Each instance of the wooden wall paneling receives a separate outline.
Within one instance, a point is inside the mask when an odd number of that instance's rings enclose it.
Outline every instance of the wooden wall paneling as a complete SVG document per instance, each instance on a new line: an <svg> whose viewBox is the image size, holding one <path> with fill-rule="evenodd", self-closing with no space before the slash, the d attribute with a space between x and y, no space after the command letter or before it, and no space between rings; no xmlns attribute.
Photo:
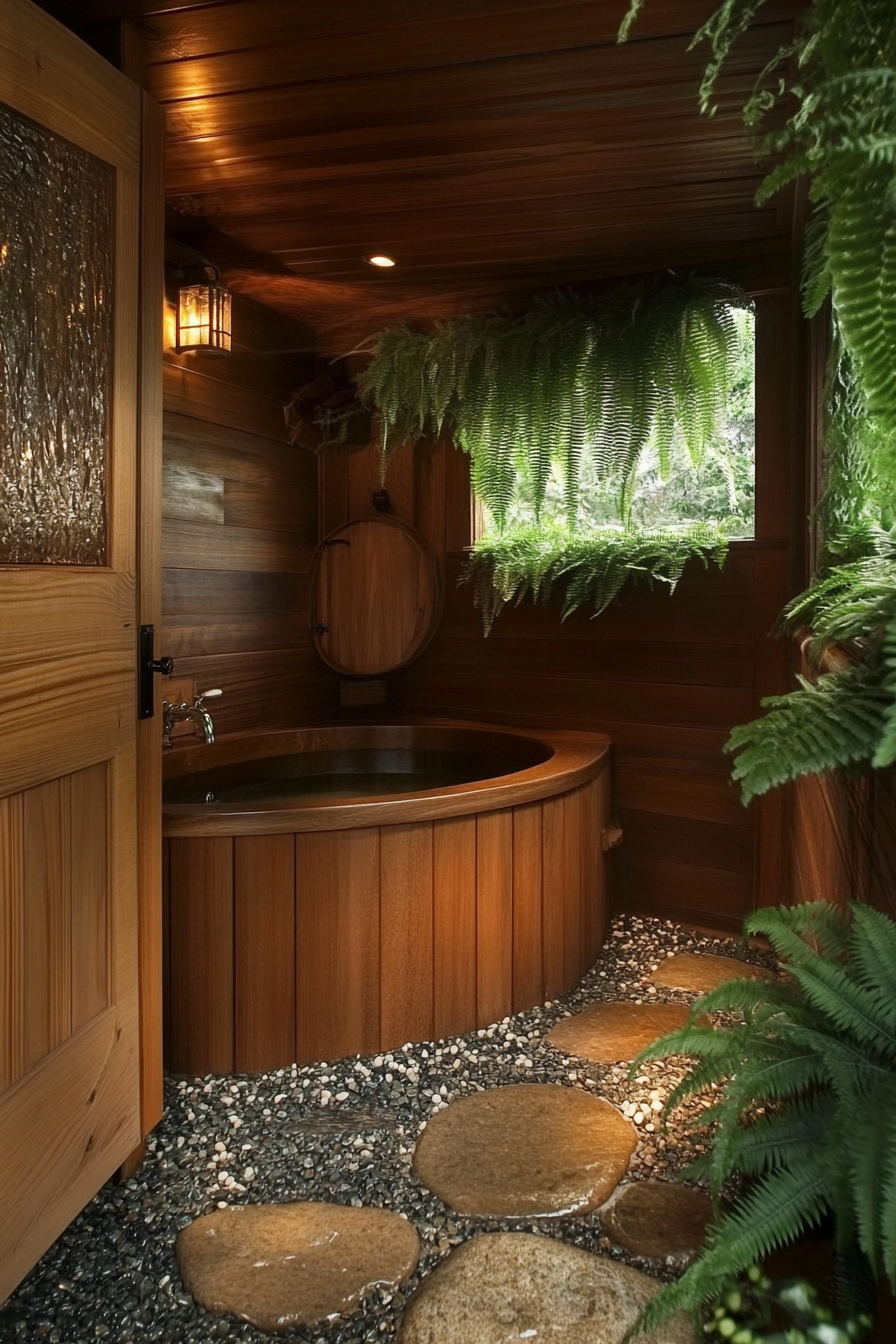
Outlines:
<svg viewBox="0 0 896 1344"><path fill-rule="evenodd" d="M445 468L445 538L446 554L455 555L462 552L472 544L472 495L470 469L470 460L467 454L457 449L447 452ZM452 582L446 574L446 587Z"/></svg>
<svg viewBox="0 0 896 1344"><path fill-rule="evenodd" d="M308 584L311 556L318 539L318 459L288 443L282 405L294 386L308 380L311 364L306 357L276 359L259 348L239 361L167 356L165 370L164 652L176 658L178 677L193 678L199 689L220 685L226 694L213 710L217 732L287 725L334 711L338 702L338 680L312 651L309 631ZM307 344L307 329L271 312L271 325L283 350ZM250 339L262 343L264 309L250 303ZM235 341L242 318L242 303L234 312Z"/></svg>
<svg viewBox="0 0 896 1344"><path fill-rule="evenodd" d="M166 411L195 418L228 428L233 428L281 442L286 438L282 403L244 388L232 385L210 372L209 362L198 364L195 355L189 367L180 367L166 358L164 369L164 398Z"/></svg>
<svg viewBox="0 0 896 1344"><path fill-rule="evenodd" d="M477 819L477 1025L483 1027L498 1021L511 1013L513 1001L513 884L514 872L513 849L513 809L480 814Z"/></svg>
<svg viewBox="0 0 896 1344"><path fill-rule="evenodd" d="M618 807L660 815L668 815L735 827L749 828L750 820L740 802L737 790L730 780L724 776L693 773L683 776L683 772L665 768L633 765L622 759L615 769L614 796Z"/></svg>
<svg viewBox="0 0 896 1344"><path fill-rule="evenodd" d="M107 844L108 774L105 762L72 776L70 803L71 827L71 935L72 985L71 1030L76 1031L105 1008L111 1000L108 978L110 905ZM152 949L156 956L148 957L145 973L147 982L141 980L141 998L146 991L145 1021L149 1031L144 1046L144 1061L150 1085L159 1088L161 1067L161 1022L159 998L160 946L156 929L159 916L159 887L153 902L151 892L145 892L147 922L151 921Z"/></svg>
<svg viewBox="0 0 896 1344"><path fill-rule="evenodd" d="M324 451L317 457L318 471L318 500L319 536L324 537L349 520L349 475L350 451L340 445Z"/></svg>
<svg viewBox="0 0 896 1344"><path fill-rule="evenodd" d="M749 908L752 897L752 877L723 870L701 868L693 864L684 865L637 855L632 857L629 878L632 890L637 893L638 907L657 909L665 903L673 904L680 913L678 917L694 920L710 927L739 930L744 910Z"/></svg>
<svg viewBox="0 0 896 1344"><path fill-rule="evenodd" d="M237 836L234 841L235 973L235 1068L237 1072L262 1072L282 1066L283 1059L296 1059L296 922L295 838L291 835Z"/></svg>
<svg viewBox="0 0 896 1344"><path fill-rule="evenodd" d="M476 1017L477 991L477 823L474 817L459 817L433 823L433 976L434 1036L441 1038L467 1031Z"/></svg>
<svg viewBox="0 0 896 1344"><path fill-rule="evenodd" d="M424 441L416 447L414 455L414 502L415 506L414 525L426 539L441 564L443 576L446 550L446 476L448 454L454 450L445 438L434 442Z"/></svg>
<svg viewBox="0 0 896 1344"><path fill-rule="evenodd" d="M176 569L213 569L286 573L308 573L313 545L309 539L303 540L299 534L244 527L233 527L177 519L163 524L163 541L167 566Z"/></svg>
<svg viewBox="0 0 896 1344"><path fill-rule="evenodd" d="M380 861L381 945L380 950L381 989L380 1049L390 1049L409 1040L424 1041L434 1036L433 1001L433 825L417 825L382 827Z"/></svg>
<svg viewBox="0 0 896 1344"><path fill-rule="evenodd" d="M216 731L223 733L259 728L290 726L303 719L325 713L333 704L332 688L321 676L322 665L310 648L305 649L179 658L174 673L179 677L193 677L199 690L221 687L225 695L212 706Z"/></svg>
<svg viewBox="0 0 896 1344"><path fill-rule="evenodd" d="M170 984L171 1000L169 1068L176 1073L206 1072L233 1073L235 1068L234 935L234 896L233 839L180 838L170 840L171 871L170 888Z"/></svg>
<svg viewBox="0 0 896 1344"><path fill-rule="evenodd" d="M783 549L757 552L757 645L755 657L757 702L766 696L781 694L796 687L790 668L794 656L790 641L773 637L771 630L785 603L794 594L791 551ZM790 888L789 839L791 790L776 788L756 799L751 805L755 820L756 856L755 901L757 905L774 905L787 901ZM762 713L758 702L753 715Z"/></svg>
<svg viewBox="0 0 896 1344"><path fill-rule="evenodd" d="M71 1034L71 951L69 942L71 926L70 777L66 776L25 791L23 800L24 874L24 1068L27 1073Z"/></svg>
<svg viewBox="0 0 896 1344"><path fill-rule="evenodd" d="M648 858L684 865L693 864L701 868L723 870L752 879L753 869L753 829L741 821L735 826L620 809L619 816L624 834L622 852L636 853Z"/></svg>
<svg viewBox="0 0 896 1344"><path fill-rule="evenodd" d="M513 897L512 931L513 935L513 1011L520 1011L542 1001L546 995L543 958L542 826L542 803L534 803L513 809L512 861L513 865L512 893Z"/></svg>
<svg viewBox="0 0 896 1344"><path fill-rule="evenodd" d="M347 831L299 835L295 837L297 961L297 1057L300 1062L338 1058L357 1051L370 1052L380 1048L380 982L385 973L380 947L380 830L372 828ZM411 967L394 973L412 979Z"/></svg>
<svg viewBox="0 0 896 1344"><path fill-rule="evenodd" d="M0 799L0 1095L13 1085L24 1073L25 1046L24 1041L23 990L25 966L24 951L25 900L24 853L24 794L16 794Z"/></svg>

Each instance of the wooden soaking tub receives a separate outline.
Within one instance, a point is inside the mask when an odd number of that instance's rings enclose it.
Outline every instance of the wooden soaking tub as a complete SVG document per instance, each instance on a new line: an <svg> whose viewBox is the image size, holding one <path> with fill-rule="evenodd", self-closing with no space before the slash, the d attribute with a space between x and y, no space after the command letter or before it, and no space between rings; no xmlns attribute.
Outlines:
<svg viewBox="0 0 896 1344"><path fill-rule="evenodd" d="M606 931L603 841L609 822L609 740L603 735L434 722L306 728L222 737L215 744L174 748L165 758L164 858L167 929L167 1064L177 1073L250 1072L368 1052L466 1031L556 996L573 985L593 960Z"/></svg>

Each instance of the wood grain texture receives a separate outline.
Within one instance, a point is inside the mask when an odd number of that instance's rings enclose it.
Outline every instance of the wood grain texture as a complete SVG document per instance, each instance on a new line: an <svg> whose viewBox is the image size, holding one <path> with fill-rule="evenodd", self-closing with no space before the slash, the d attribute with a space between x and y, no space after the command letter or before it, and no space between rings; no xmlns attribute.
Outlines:
<svg viewBox="0 0 896 1344"><path fill-rule="evenodd" d="M24 1072L24 1004L22 994L24 979L25 882L24 875L24 795L18 794L0 799L0 1072L0 1094L6 1091Z"/></svg>
<svg viewBox="0 0 896 1344"><path fill-rule="evenodd" d="M242 351L236 360L166 355L164 389L163 650L177 660L176 674L194 678L201 687L219 686L226 692L213 714L219 732L297 722L334 710L338 703L338 680L311 652L308 611L308 574L317 536L317 459L288 443L282 407L293 389L312 378L316 366L309 354L270 355L264 347L307 351L311 337L306 327L245 300L237 301L234 312L235 341L254 341L255 351ZM184 250L168 244L171 259L183 261Z"/></svg>
<svg viewBox="0 0 896 1344"><path fill-rule="evenodd" d="M613 806L634 822L616 862L619 880L615 897L627 908L663 908L658 872L669 875L668 916L685 911L685 873L692 867L698 905L710 905L708 872L715 871L725 895L719 914L729 922L786 890L786 800L779 792L747 810L742 807L722 748L733 725L755 717L761 697L787 689L788 652L769 632L796 584L800 500L800 447L793 409L793 385L799 368L792 295L782 269L777 292L760 295L757 304L757 541L732 544L723 571L690 563L672 596L631 583L599 618L582 609L561 623L558 602L508 608L498 617L486 641L468 589L457 584L471 532L468 459L446 443L430 447L417 461L414 521L444 559L446 603L439 629L427 651L394 678L390 697L396 705L425 714L471 714L496 723L539 722L549 726L606 732L614 742ZM549 964L557 938L545 924L545 955Z"/></svg>
<svg viewBox="0 0 896 1344"><path fill-rule="evenodd" d="M303 1063L376 1050L380 1043L380 831L376 828L334 834L295 836L296 900L297 1059ZM264 837L262 844L275 837Z"/></svg>
<svg viewBox="0 0 896 1344"><path fill-rule="evenodd" d="M500 1020L511 1013L513 997L513 885L514 871L513 848L514 828L512 811L508 809L478 816L477 821L477 1025L481 1027Z"/></svg>
<svg viewBox="0 0 896 1344"><path fill-rule="evenodd" d="M235 1067L234 928L234 875L233 842L232 838L172 840L169 912L171 1020L169 1026L170 1057L169 1068L176 1073L232 1073Z"/></svg>
<svg viewBox="0 0 896 1344"><path fill-rule="evenodd" d="M137 1143L140 1133L137 923L138 814L137 810L134 647L137 616L138 421L140 408L138 366L142 96L138 89L38 8L21 0L6 0L0 11L0 102L111 164L113 198L112 245L113 341L104 380L108 391L109 431L103 478L109 541L103 567L5 566L0 589L0 719L3 725L3 839L20 847L2 860L0 919L12 942L0 947L0 994L4 999L0 1073L7 1085L0 1096L0 1201L0 1298L4 1298ZM25 414L14 396L10 413Z"/></svg>
<svg viewBox="0 0 896 1344"><path fill-rule="evenodd" d="M164 118L157 104L144 93L142 100L142 135L140 245L141 262L138 366L139 374L137 580L138 623L154 625L158 656L162 630L162 565L163 417L162 362L159 335L164 319ZM158 726L162 695L158 677L154 689L154 717L137 725L138 817L138 893L141 1061L141 1132L146 1135L163 1115L163 1030L164 1016L162 974L163 954L160 798L161 792L161 745Z"/></svg>
<svg viewBox="0 0 896 1344"><path fill-rule="evenodd" d="M328 665L340 673L381 676L394 671L411 661L430 639L442 605L439 569L426 541L396 518L386 517L356 519L324 538L316 554L311 581L311 621L316 649Z"/></svg>
<svg viewBox="0 0 896 1344"><path fill-rule="evenodd" d="M207 1028L213 1015L225 1034L235 1033L237 1069L268 1069L389 1049L397 1045L467 1032L543 1001L545 996L542 948L543 905L542 850L558 869L544 885L558 913L553 993L570 990L591 960L606 920L604 864L599 835L608 824L609 773L603 768L585 784L542 802L478 812L476 791L467 796L467 814L434 820L424 814L415 824L393 824L355 804L348 809L357 824L326 829L309 826L310 809L293 808L269 832L226 839L235 852L235 935L227 944L226 851L192 849L193 840L169 841L171 871L170 1046L198 1072L214 1070L218 1040ZM384 728L322 727L309 731L234 738L220 746L254 760L300 736L309 750L331 741L383 737ZM232 1019L218 1013L217 983L234 976L236 992ZM190 979L177 968L185 949L214 968ZM442 731L426 725L408 725L390 734ZM550 834L544 824L543 809L554 808ZM184 750L182 760L196 760L199 748ZM213 941L206 953L196 940L206 935ZM295 985L295 1013L286 1012ZM231 816L235 830L245 825Z"/></svg>
<svg viewBox="0 0 896 1344"><path fill-rule="evenodd" d="M381 1048L391 1049L406 1041L432 1039L434 1032L433 987L433 829L430 823L413 826L385 827L381 833L380 869L381 944L380 949L380 1018Z"/></svg>
<svg viewBox="0 0 896 1344"><path fill-rule="evenodd" d="M543 1000L545 991L543 956L543 899L542 894L543 872L542 852L543 847L542 810L541 802L513 809L512 861L513 865L513 906L512 929L513 953L513 984L512 988L513 1010L517 1011Z"/></svg>
<svg viewBox="0 0 896 1344"><path fill-rule="evenodd" d="M78 774L72 779L70 796L71 940L71 1028L75 1032L108 1006L110 999L109 966L110 920L108 834L108 768L102 763ZM146 986L151 1001L155 998L156 986L152 982Z"/></svg>
<svg viewBox="0 0 896 1344"><path fill-rule="evenodd" d="M446 1037L467 1030L477 1017L477 820L473 817L460 817L433 823L434 1026L435 1038Z"/></svg>
<svg viewBox="0 0 896 1344"><path fill-rule="evenodd" d="M283 1060L296 1058L296 970L294 950L296 934L295 838L288 836L234 838L234 1055L236 1072L261 1072L281 1066Z"/></svg>

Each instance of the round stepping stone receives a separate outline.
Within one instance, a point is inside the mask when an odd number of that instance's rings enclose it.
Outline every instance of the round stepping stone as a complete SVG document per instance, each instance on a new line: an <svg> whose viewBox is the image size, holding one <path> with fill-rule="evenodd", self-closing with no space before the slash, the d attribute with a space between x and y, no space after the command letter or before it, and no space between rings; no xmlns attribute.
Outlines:
<svg viewBox="0 0 896 1344"><path fill-rule="evenodd" d="M770 972L762 968L727 957L686 952L676 954L662 963L650 978L651 983L660 986L704 993L732 979L774 979Z"/></svg>
<svg viewBox="0 0 896 1344"><path fill-rule="evenodd" d="M630 1060L643 1048L670 1032L684 1026L689 1018L689 1007L682 1004L636 1004L624 1002L609 1002L595 1005L573 1016L561 1020L547 1036L547 1042L565 1053L602 1063Z"/></svg>
<svg viewBox="0 0 896 1344"><path fill-rule="evenodd" d="M684 1259L697 1255L703 1243L706 1227L713 1217L712 1203L708 1194L698 1187L648 1180L621 1187L615 1192L608 1205L600 1211L600 1220L611 1239L634 1255L658 1259L669 1257Z"/></svg>
<svg viewBox="0 0 896 1344"><path fill-rule="evenodd" d="M176 1241L176 1255L184 1285L200 1305L213 1313L236 1316L267 1332L279 1332L353 1310L365 1289L375 1284L397 1285L411 1274L419 1258L419 1237L411 1223L387 1210L320 1203L295 1203L278 1205L235 1205L200 1218L182 1231Z"/></svg>
<svg viewBox="0 0 896 1344"><path fill-rule="evenodd" d="M531 1339L534 1343L549 1340L551 1344L619 1344L645 1304L653 1297L662 1285L635 1269L548 1237L524 1233L499 1233L476 1236L451 1253L424 1281L407 1305L398 1331L398 1344L504 1344ZM686 1315L678 1312L655 1331L636 1335L637 1344L695 1344L694 1326Z"/></svg>
<svg viewBox="0 0 896 1344"><path fill-rule="evenodd" d="M557 1216L588 1211L605 1201L624 1175L638 1139L633 1128L609 1102L566 1087L547 1084L519 1084L489 1090L461 1098L430 1119L416 1146L412 1167L422 1183L458 1213L502 1217Z"/></svg>

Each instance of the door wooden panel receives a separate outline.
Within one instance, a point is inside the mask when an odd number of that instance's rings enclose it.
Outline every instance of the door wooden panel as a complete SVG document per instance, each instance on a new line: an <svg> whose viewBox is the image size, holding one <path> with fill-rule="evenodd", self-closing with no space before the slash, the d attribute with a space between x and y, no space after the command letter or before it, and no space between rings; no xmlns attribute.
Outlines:
<svg viewBox="0 0 896 1344"><path fill-rule="evenodd" d="M27 0L5 0L0 9L0 102L107 165L112 195L112 349L108 377L109 433L105 449L106 563L93 565L37 564L0 566L0 1105L0 1301L4 1298L50 1243L136 1146L140 1136L135 682L138 368L137 354L142 96L138 88Z"/></svg>
<svg viewBox="0 0 896 1344"><path fill-rule="evenodd" d="M4 1031L0 1039L0 1094L14 1084L106 1007L110 1000L108 953L109 943L107 769L105 763L3 799L0 808L4 862L0 883L0 907L5 915L2 944Z"/></svg>

